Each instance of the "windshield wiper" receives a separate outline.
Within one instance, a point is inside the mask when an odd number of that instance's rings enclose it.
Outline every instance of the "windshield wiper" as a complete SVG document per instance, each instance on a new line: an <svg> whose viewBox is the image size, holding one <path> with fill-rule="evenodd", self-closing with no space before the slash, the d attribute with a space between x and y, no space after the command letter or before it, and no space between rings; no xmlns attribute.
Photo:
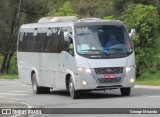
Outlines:
<svg viewBox="0 0 160 117"><path fill-rule="evenodd" d="M87 49L85 50L80 50L83 51L98 51L105 52L103 50L97 49Z"/></svg>
<svg viewBox="0 0 160 117"><path fill-rule="evenodd" d="M130 53L130 52L124 49L120 48L110 48L107 50L120 50L128 54Z"/></svg>

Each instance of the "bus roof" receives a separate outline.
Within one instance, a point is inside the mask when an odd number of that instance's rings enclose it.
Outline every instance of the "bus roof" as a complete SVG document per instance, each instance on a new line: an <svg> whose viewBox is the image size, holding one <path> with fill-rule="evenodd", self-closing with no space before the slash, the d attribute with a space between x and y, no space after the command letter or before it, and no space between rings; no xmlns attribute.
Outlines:
<svg viewBox="0 0 160 117"><path fill-rule="evenodd" d="M84 26L97 25L120 25L118 26L124 25L123 22L122 22L119 20L105 20L98 18L88 18L78 19L77 17L73 16L62 16L64 17L60 16L62 17L52 17L42 18L37 22L39 23L35 23L25 24L20 27L23 28L31 28L46 27L55 27L68 26L72 26L74 25L76 27Z"/></svg>

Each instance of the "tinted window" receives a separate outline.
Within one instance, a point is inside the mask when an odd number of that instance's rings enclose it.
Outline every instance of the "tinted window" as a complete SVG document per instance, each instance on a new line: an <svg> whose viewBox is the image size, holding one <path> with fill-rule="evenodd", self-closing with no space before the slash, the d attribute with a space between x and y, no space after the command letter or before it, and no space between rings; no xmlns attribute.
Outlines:
<svg viewBox="0 0 160 117"><path fill-rule="evenodd" d="M60 53L62 51L67 50L68 44L68 42L65 42L63 34L64 31L66 31L70 32L71 30L71 28L69 27L59 28L61 27L57 27L53 28L49 28L45 30L47 31L44 32L40 31L36 34L35 33L35 36L33 32L21 32L19 35L19 40L18 51L25 52L45 52L52 53L50 52L56 53ZM44 28L43 29L44 31Z"/></svg>

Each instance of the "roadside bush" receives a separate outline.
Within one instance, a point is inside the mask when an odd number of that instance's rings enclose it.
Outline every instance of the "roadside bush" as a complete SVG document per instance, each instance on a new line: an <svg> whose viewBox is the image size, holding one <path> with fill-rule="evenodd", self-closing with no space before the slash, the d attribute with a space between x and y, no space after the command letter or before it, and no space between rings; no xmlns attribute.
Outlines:
<svg viewBox="0 0 160 117"><path fill-rule="evenodd" d="M151 71L154 71L157 58L155 55L157 54L159 50L157 49L158 45L158 33L159 35L158 28L158 24L159 22L158 17L158 13L157 8L151 5L133 4L131 5L129 5L128 8L123 14L121 18L122 21L124 21L129 29L134 28L136 29L137 34L135 38L133 40L135 48L136 58L137 71L137 75L139 76L147 69L154 69Z"/></svg>
<svg viewBox="0 0 160 117"><path fill-rule="evenodd" d="M78 16L72 8L71 2L65 2L63 6L60 8L59 8L57 12L52 12L52 11L49 13L47 14L50 16ZM53 5L50 6L52 10L52 8L51 6Z"/></svg>
<svg viewBox="0 0 160 117"><path fill-rule="evenodd" d="M12 74L17 75L18 74L17 61L16 52L11 59L10 67L9 70L9 74L11 74L14 75Z"/></svg>
<svg viewBox="0 0 160 117"><path fill-rule="evenodd" d="M11 59L11 61L9 71L9 75L17 75L18 74L17 61L16 52ZM3 60L3 56L0 56L0 62L1 64ZM0 73L0 75L1 75L1 74Z"/></svg>

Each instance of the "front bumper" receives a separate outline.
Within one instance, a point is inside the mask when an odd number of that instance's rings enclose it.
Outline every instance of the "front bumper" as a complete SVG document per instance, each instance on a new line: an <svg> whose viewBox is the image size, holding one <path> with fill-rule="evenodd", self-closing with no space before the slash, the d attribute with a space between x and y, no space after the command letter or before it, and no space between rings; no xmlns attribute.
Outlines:
<svg viewBox="0 0 160 117"><path fill-rule="evenodd" d="M101 80L104 75L105 74L99 74L97 75L95 71L95 69L91 69L92 73L88 73L80 72L75 76L76 81L75 84L75 90L101 90L114 89L126 87L134 87L135 75L135 67L133 67L128 71L126 73L125 68L124 66L123 69L122 73L120 73L116 74L116 77L121 77L120 81L118 82L100 82L100 78Z"/></svg>

